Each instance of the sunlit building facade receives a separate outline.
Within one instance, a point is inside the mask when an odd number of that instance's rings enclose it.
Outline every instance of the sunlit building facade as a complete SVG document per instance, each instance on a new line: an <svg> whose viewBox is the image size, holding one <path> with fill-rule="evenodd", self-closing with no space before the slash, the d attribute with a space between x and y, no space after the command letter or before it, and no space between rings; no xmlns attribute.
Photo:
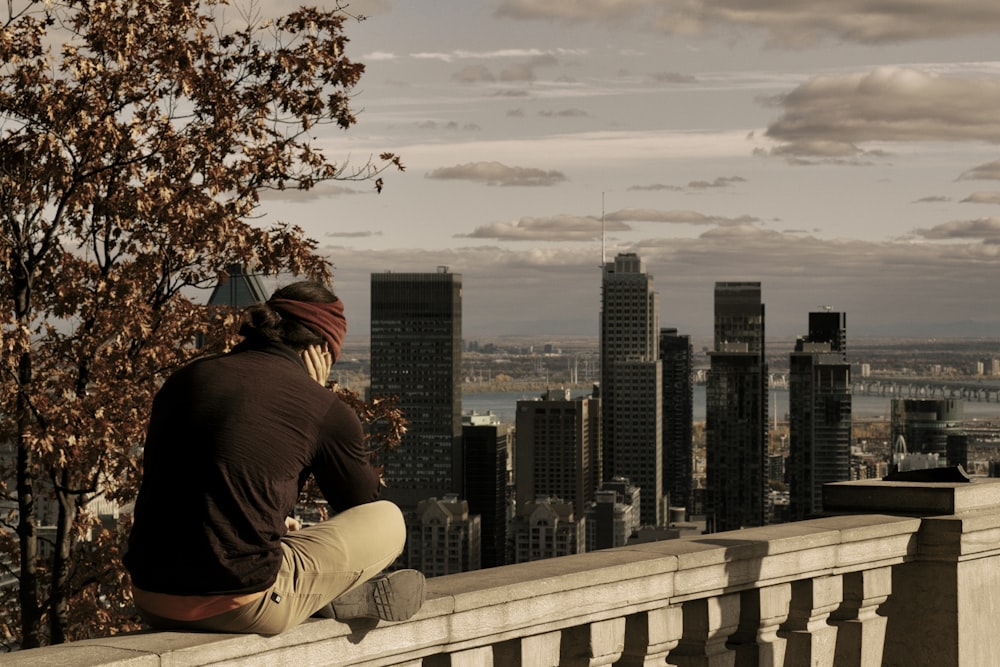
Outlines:
<svg viewBox="0 0 1000 667"><path fill-rule="evenodd" d="M653 287L653 279L645 270L644 262L634 253L623 253L604 265L602 285L601 336L601 389L603 421L604 476L608 478L615 476L627 477L641 489L640 519L643 525L658 526L664 522L662 427L662 367L659 355L658 299Z"/></svg>

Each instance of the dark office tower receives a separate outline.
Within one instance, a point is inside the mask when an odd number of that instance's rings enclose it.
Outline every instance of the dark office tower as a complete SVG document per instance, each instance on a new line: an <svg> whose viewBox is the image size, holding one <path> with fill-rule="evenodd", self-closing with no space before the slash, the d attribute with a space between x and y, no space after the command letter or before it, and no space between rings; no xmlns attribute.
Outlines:
<svg viewBox="0 0 1000 667"><path fill-rule="evenodd" d="M706 392L706 515L708 532L716 532L763 525L765 521L765 501L767 485L768 427L768 368L765 355L764 330L764 312L760 282L720 282L715 285L715 334L714 351L710 353L710 367Z"/></svg>
<svg viewBox="0 0 1000 667"><path fill-rule="evenodd" d="M692 382L693 352L689 336L677 334L677 329L663 327L660 331L659 348L663 377L662 400L663 490L665 495L669 497L669 505L691 511L692 462L693 386Z"/></svg>
<svg viewBox="0 0 1000 667"><path fill-rule="evenodd" d="M891 436L894 443L902 436L909 454L938 454L941 466L946 465L948 436L964 434L964 403L957 399L891 399Z"/></svg>
<svg viewBox="0 0 1000 667"><path fill-rule="evenodd" d="M600 423L601 401L597 397L588 396L571 399L568 390L549 390L538 400L518 400L516 412L514 479L518 507L540 498L553 497L571 505L577 518L583 517L600 484L601 440Z"/></svg>
<svg viewBox="0 0 1000 667"><path fill-rule="evenodd" d="M962 466L963 469L968 470L969 448L969 435L964 434L952 434L947 436L946 446L947 450L947 464L949 467Z"/></svg>
<svg viewBox="0 0 1000 667"><path fill-rule="evenodd" d="M789 502L790 520L803 520L822 510L822 484L850 480L850 453L852 417L850 387L850 368L846 355L846 314L839 312L811 312L809 316L809 335L798 339L790 358L789 390L790 402L790 438L787 470L790 490Z"/></svg>
<svg viewBox="0 0 1000 667"><path fill-rule="evenodd" d="M463 418L462 440L464 456L464 486L469 512L481 516L481 563L484 568L504 565L507 535L506 524L507 461L511 438L509 425L501 425L495 416L472 415Z"/></svg>
<svg viewBox="0 0 1000 667"><path fill-rule="evenodd" d="M604 479L620 476L626 477L641 489L640 521L644 526L660 526L664 524L662 436L662 367L659 357L658 302L651 277L645 271L644 264L635 253L623 253L604 265L602 286L601 337L601 388L603 423Z"/></svg>
<svg viewBox="0 0 1000 667"><path fill-rule="evenodd" d="M398 449L384 455L386 486L382 496L396 502L405 509L413 509L422 499L462 493L461 428L461 275L450 273L446 267L439 267L436 273L377 273L371 275L371 396L396 396L409 426Z"/></svg>
<svg viewBox="0 0 1000 667"><path fill-rule="evenodd" d="M817 343L828 343L832 352L840 353L845 361L847 360L846 313L827 310L809 313L809 331L806 341Z"/></svg>

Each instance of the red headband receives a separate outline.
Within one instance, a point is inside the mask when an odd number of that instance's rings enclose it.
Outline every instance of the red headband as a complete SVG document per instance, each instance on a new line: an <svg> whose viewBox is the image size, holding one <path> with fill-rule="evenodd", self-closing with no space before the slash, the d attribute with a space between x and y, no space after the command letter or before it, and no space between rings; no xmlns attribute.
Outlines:
<svg viewBox="0 0 1000 667"><path fill-rule="evenodd" d="M285 317L286 315L298 320L310 329L324 338L328 344L334 363L339 356L347 326L343 311L343 303L338 299L333 302L306 302L280 298L272 298L266 303Z"/></svg>

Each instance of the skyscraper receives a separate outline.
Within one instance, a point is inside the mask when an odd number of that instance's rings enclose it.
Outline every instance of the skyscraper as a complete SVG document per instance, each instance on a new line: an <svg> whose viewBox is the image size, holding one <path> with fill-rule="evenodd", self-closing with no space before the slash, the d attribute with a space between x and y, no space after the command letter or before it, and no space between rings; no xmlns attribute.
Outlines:
<svg viewBox="0 0 1000 667"><path fill-rule="evenodd" d="M692 466L693 386L692 382L693 352L689 335L678 335L676 328L660 328L659 347L663 378L662 401L663 461L664 467L663 484L664 494L668 496L670 505L691 510Z"/></svg>
<svg viewBox="0 0 1000 667"><path fill-rule="evenodd" d="M768 395L768 368L765 355L764 312L760 282L718 282L715 286L714 351L710 353L710 367L706 392L706 511L708 532L716 532L763 525L765 521L765 501L767 486L768 424L767 417Z"/></svg>
<svg viewBox="0 0 1000 667"><path fill-rule="evenodd" d="M208 302L209 306L226 306L238 309L242 309L252 304L267 300L268 296L258 275L247 271L245 266L238 264L232 264L227 267L226 275L214 287Z"/></svg>
<svg viewBox="0 0 1000 667"><path fill-rule="evenodd" d="M468 415L463 418L462 440L464 465L464 485L469 512L481 516L482 553L481 562L484 568L495 567L505 564L507 533L507 488L508 484L507 463L511 440L510 426L501 424L496 415Z"/></svg>
<svg viewBox="0 0 1000 667"><path fill-rule="evenodd" d="M462 493L461 420L461 351L462 275L450 273L446 267L439 267L436 273L375 273L371 275L371 396L398 396L399 406L409 424L398 450L383 455L387 484L382 497L395 501L405 509L412 509L423 499Z"/></svg>
<svg viewBox="0 0 1000 667"><path fill-rule="evenodd" d="M227 309L241 310L253 304L268 300L268 295L264 288L259 275L248 271L244 265L235 263L227 266L225 275L223 275L213 289L208 301L209 310L213 312L220 308ZM204 334L199 333L196 337L195 343L197 348L202 348L206 342Z"/></svg>
<svg viewBox="0 0 1000 667"><path fill-rule="evenodd" d="M891 404L891 435L894 443L900 436L904 439L907 451L912 454L939 455L941 466L945 465L947 457L947 440L950 435L958 435L964 433L964 403L958 399L932 398L928 399L906 398L893 398Z"/></svg>
<svg viewBox="0 0 1000 667"><path fill-rule="evenodd" d="M790 494L789 501L790 520L802 520L822 510L822 484L850 480L850 453L852 417L850 387L850 368L846 354L846 314L841 312L810 312L809 317L809 335L798 339L790 358L789 390L790 406L790 446L787 467Z"/></svg>
<svg viewBox="0 0 1000 667"><path fill-rule="evenodd" d="M582 517L601 483L601 458L600 399L588 396L571 399L568 390L549 390L539 399L518 401L516 414L515 487L519 506L541 497L553 497L572 505L575 516Z"/></svg>
<svg viewBox="0 0 1000 667"><path fill-rule="evenodd" d="M640 521L643 525L660 526L664 523L662 433L662 366L659 358L658 303L651 276L646 273L644 263L635 253L622 253L603 267L601 326L601 388L603 423L604 477L624 476L641 489Z"/></svg>

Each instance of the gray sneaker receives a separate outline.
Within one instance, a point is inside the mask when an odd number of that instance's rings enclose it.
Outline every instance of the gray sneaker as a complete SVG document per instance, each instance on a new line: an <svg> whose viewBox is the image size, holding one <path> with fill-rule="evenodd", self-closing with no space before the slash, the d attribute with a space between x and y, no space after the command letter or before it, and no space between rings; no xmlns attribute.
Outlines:
<svg viewBox="0 0 1000 667"><path fill-rule="evenodd" d="M389 621L403 621L414 615L422 606L425 596L425 576L417 570L404 569L377 576L330 602L334 617L340 620L355 618L376 618Z"/></svg>

